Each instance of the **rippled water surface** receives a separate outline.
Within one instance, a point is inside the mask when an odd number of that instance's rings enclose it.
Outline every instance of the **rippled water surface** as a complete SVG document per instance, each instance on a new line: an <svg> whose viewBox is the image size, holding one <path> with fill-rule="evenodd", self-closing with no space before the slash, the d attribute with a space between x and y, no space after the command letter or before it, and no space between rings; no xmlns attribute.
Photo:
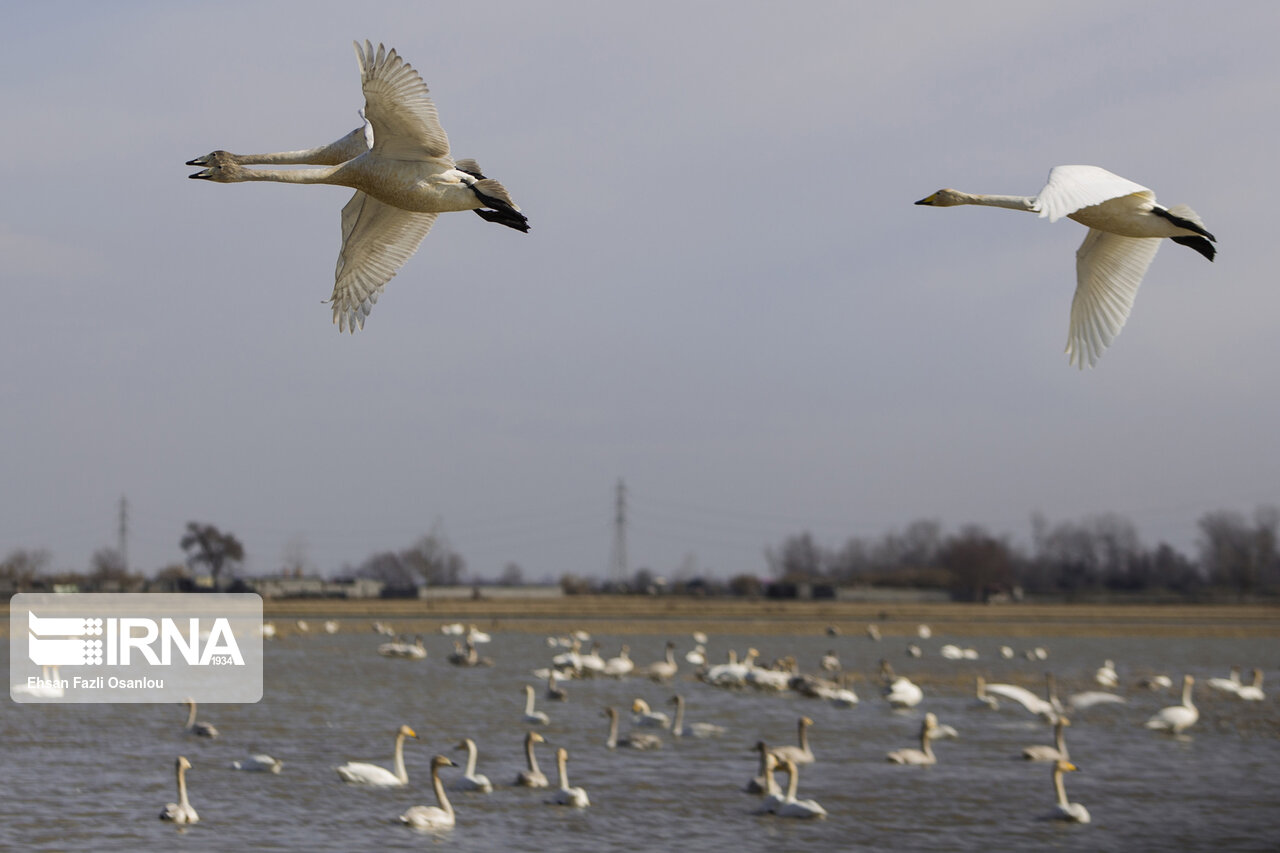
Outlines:
<svg viewBox="0 0 1280 853"><path fill-rule="evenodd" d="M541 730L551 746L569 748L571 783L587 788L593 805L584 811L548 805L548 792L509 786L523 762L523 687L552 654L540 635L498 634L483 650L497 661L493 668L457 669L443 660L453 644L442 636L428 638L429 660L411 661L378 657L378 636L351 622L341 634L293 636L267 644L265 698L255 706L204 705L200 715L223 733L212 743L183 734L184 709L167 705L20 705L7 700L0 711L0 849L292 850L453 849L472 851L729 850L1275 850L1280 842L1280 720L1275 698L1251 704L1204 689L1204 678L1225 674L1231 664L1260 667L1280 690L1280 655L1274 640L1170 639L1055 639L1047 661L1001 660L996 650L1007 641L1021 651L1029 642L996 637L964 639L982 654L978 661L948 661L937 654L946 637L923 641L924 658L906 657L901 639L874 643L865 638L711 636L712 661L755 644L767 658L793 653L806 671L816 670L822 652L833 646L853 675L861 704L845 709L801 697L719 689L692 680L688 664L670 687L637 678L570 682L568 702L538 701L552 721ZM1056 673L1063 696L1095 687L1092 674L1106 657L1116 660L1128 704L1078 712L1067 735L1072 758L1083 770L1066 777L1069 797L1088 806L1094 821L1085 827L1037 820L1055 800L1047 766L1018 759L1024 745L1052 742L1052 730L1020 709L977 710L972 703L973 674L1038 688L1046 668ZM755 772L754 741L791 742L799 715L811 716L816 763L803 770L800 796L819 800L831 815L823 821L799 821L751 814L758 801L739 789ZM711 740L671 739L657 752L608 751L602 707L642 697L657 709L677 690L687 697L689 718L727 725L729 734ZM454 793L458 825L440 836L400 826L395 818L410 805L433 802L427 765L435 752L464 759L453 747L467 735L479 742L481 771L498 785L493 794ZM1155 672L1196 675L1200 722L1187 737L1175 738L1143 729L1143 720L1177 696L1137 689L1137 678ZM343 784L332 768L351 759L390 765L393 733L404 722L423 738L405 745L410 784L401 789L366 789ZM886 751L913 745L925 710L959 730L959 739L938 741L936 767L901 767L885 762ZM927 698L916 710L895 712L877 695L875 673L880 656L923 685ZM175 798L172 763L179 753L190 757L189 796L202 821L182 830L156 818L165 803ZM660 658L666 636L602 637L606 657L626 641L640 664ZM235 772L230 761L264 751L285 761L281 775ZM542 746L540 761L555 783L553 750ZM693 644L681 635L681 654Z"/></svg>

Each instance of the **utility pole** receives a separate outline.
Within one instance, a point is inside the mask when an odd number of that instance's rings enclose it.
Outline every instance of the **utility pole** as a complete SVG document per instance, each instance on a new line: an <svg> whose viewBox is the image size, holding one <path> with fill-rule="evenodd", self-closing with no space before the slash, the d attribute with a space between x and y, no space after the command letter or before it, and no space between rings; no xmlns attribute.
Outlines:
<svg viewBox="0 0 1280 853"><path fill-rule="evenodd" d="M117 549L122 567L127 574L129 564L128 560L127 543L127 497L121 496L119 504L118 537L118 544Z"/></svg>
<svg viewBox="0 0 1280 853"><path fill-rule="evenodd" d="M616 486L614 532L612 559L612 576L615 583L624 584L629 578L628 563L626 547L626 488L624 482L620 477Z"/></svg>

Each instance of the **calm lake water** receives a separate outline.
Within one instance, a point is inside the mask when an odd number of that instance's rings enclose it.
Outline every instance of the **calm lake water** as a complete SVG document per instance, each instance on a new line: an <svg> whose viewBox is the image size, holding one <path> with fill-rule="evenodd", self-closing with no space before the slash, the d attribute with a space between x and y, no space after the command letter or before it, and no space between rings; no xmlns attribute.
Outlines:
<svg viewBox="0 0 1280 853"><path fill-rule="evenodd" d="M482 651L497 661L492 668L457 669L444 661L453 641L429 636L427 661L387 659L375 653L381 638L353 620L339 634L294 636L267 643L265 697L255 705L202 705L200 717L218 726L222 737L210 742L183 734L184 708L167 705L22 705L6 700L0 712L0 848L30 850L292 850L455 849L465 851L754 850L1275 850L1280 844L1280 715L1275 697L1253 704L1208 690L1203 681L1236 665L1262 668L1271 687L1280 691L1280 649L1274 640L1084 638L1047 640L1048 660L1030 662L1020 655L1032 642L998 637L957 639L982 654L977 661L950 661L937 654L947 637L920 641L925 657L907 657L902 639L712 636L707 650L715 663L729 650L757 646L766 660L792 653L805 671L816 671L823 651L836 649L862 702L851 709L797 696L720 689L694 681L688 664L670 687L639 678L568 682L568 702L549 702L530 672L553 655L541 636L499 633ZM1062 696L1093 688L1093 673L1107 657L1115 660L1128 703L1077 713L1067 734L1071 755L1082 771L1067 775L1067 794L1093 814L1089 826L1036 820L1055 802L1048 766L1019 759L1024 745L1052 742L1052 730L1016 705L978 711L972 701L973 674L1040 687L1045 670L1055 672ZM811 741L818 761L802 770L800 796L820 801L831 816L807 821L753 815L758 799L739 790L756 772L753 742L793 743L798 716L812 717ZM716 739L671 739L658 752L609 751L602 708L644 697L656 710L677 690L687 698L689 720L717 722L730 730ZM456 793L457 826L436 836L405 828L396 817L410 805L433 802L428 767L434 753L465 759L454 747L465 736L480 744L480 769L498 786L492 794ZM580 811L546 804L549 792L509 786L523 765L523 686L536 683L539 708L551 715L539 761L554 783L554 746L569 748L571 783L588 789L592 807ZM1147 716L1178 700L1174 690L1154 693L1135 687L1141 675L1193 673L1201 722L1180 739L1143 729ZM367 789L342 783L333 768L351 759L390 765L394 732L404 722L423 738L404 747L410 784L399 789ZM936 742L937 766L918 768L888 764L886 751L914 745L926 710L958 729L959 739ZM926 700L914 710L894 711L879 697L875 672L880 657L925 687ZM164 804L175 799L173 763L179 753L190 757L189 796L202 821L184 829L156 819ZM668 636L597 637L607 658L625 641L640 664L659 659ZM281 775L233 772L231 761L264 751L286 762ZM1020 652L1010 661L997 654L1005 642ZM688 636L676 636L680 656L694 645Z"/></svg>

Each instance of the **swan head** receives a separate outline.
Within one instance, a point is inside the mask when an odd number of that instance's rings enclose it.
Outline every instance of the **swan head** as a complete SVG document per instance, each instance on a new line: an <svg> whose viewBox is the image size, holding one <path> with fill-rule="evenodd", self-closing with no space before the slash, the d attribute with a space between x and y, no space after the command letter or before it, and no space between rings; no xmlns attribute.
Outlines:
<svg viewBox="0 0 1280 853"><path fill-rule="evenodd" d="M799 726L807 728L814 725L814 721L808 717L801 717L798 721Z"/></svg>
<svg viewBox="0 0 1280 853"><path fill-rule="evenodd" d="M607 716L611 719L615 719L618 715L618 712L616 708L612 706L608 706L602 712L603 716Z"/></svg>
<svg viewBox="0 0 1280 853"><path fill-rule="evenodd" d="M634 713L648 713L651 711L650 707L646 701L640 698L636 698L632 703L631 710Z"/></svg>
<svg viewBox="0 0 1280 853"><path fill-rule="evenodd" d="M242 179L243 168L234 159L234 155L222 150L217 150L204 157L189 161L186 165L203 165L207 167L190 175L189 178L210 180L216 182L234 182Z"/></svg>
<svg viewBox="0 0 1280 853"><path fill-rule="evenodd" d="M918 205L944 207L954 206L967 203L967 195L956 190L948 188L944 188L914 203Z"/></svg>
<svg viewBox="0 0 1280 853"><path fill-rule="evenodd" d="M528 744L545 743L545 738L536 732L530 731L526 737L526 743Z"/></svg>
<svg viewBox="0 0 1280 853"><path fill-rule="evenodd" d="M1063 760L1059 760L1054 763L1054 772L1057 773L1077 771L1081 768L1069 761Z"/></svg>
<svg viewBox="0 0 1280 853"><path fill-rule="evenodd" d="M188 759L184 756L179 756L176 761L176 766L179 772L193 768Z"/></svg>
<svg viewBox="0 0 1280 853"><path fill-rule="evenodd" d="M444 767L457 767L456 763L446 756L441 754L438 754L433 757L431 764L432 770L437 770Z"/></svg>
<svg viewBox="0 0 1280 853"><path fill-rule="evenodd" d="M567 748L561 747L557 749L556 753L558 761L568 761L568 753Z"/></svg>
<svg viewBox="0 0 1280 853"><path fill-rule="evenodd" d="M398 736L413 738L418 740L418 736L414 730L407 725L402 725L397 732Z"/></svg>
<svg viewBox="0 0 1280 853"><path fill-rule="evenodd" d="M469 749L474 747L474 741L469 738L464 738L461 742L456 745L455 749L460 750Z"/></svg>

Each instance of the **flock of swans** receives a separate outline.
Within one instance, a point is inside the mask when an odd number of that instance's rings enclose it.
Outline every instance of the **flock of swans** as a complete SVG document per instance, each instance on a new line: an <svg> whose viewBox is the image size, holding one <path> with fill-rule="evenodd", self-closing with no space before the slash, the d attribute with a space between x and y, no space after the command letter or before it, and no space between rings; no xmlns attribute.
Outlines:
<svg viewBox="0 0 1280 853"><path fill-rule="evenodd" d="M317 148L240 156L220 149L186 163L205 167L189 177L223 183L258 181L345 186L356 190L341 215L342 238L332 295L333 321L342 331L361 328L385 286L415 252L441 212L472 210L486 220L527 233L528 221L500 182L486 177L473 159L454 160L427 86L419 74L392 49L355 42L365 104L360 113L364 123L335 142ZM1165 237L1214 260L1214 237L1191 207L1158 205L1152 190L1094 165L1063 165L1050 170L1048 181L1036 196L987 195L940 189L915 204L938 207L978 205L1033 212L1052 222L1067 216L1089 229L1077 253L1077 285L1071 307L1066 351L1072 364L1093 366L1125 324L1141 281ZM249 165L283 165L312 167L291 169L245 168Z"/></svg>
<svg viewBox="0 0 1280 853"><path fill-rule="evenodd" d="M606 736L595 745L618 752L664 749L664 738L717 738L731 734L729 727L713 722L687 722L685 691L672 684L681 675L674 642L668 642L662 659L621 672L609 662L630 659L625 644L614 659L601 656L601 645L584 636L549 639L549 644L567 649L554 655L548 666L531 669L532 682L520 686L525 699L523 714L512 716L511 726L524 729L524 768L511 777L511 788L547 789L547 803L581 809L592 804L586 788L568 783L569 747L554 743L558 785L553 785L538 765L537 746L548 742L538 730L551 724L551 716L536 708L538 682L546 682L544 697L553 701L567 698L562 683L589 678L611 679L621 683L635 675L669 687L674 715L655 709L638 695L630 701L627 730L620 729L624 714L613 704L601 708L608 721ZM1098 687L1059 698L1053 673L1044 673L1044 696L1015 683L994 683L976 674L971 709L981 713L1011 708L1052 726L1053 744L1033 744L1021 749L1020 758L1049 765L1054 800L1042 819L1089 824L1089 809L1068 799L1063 776L1079 769L1066 744L1072 715L1090 708L1127 705L1127 698L1115 692L1122 684L1114 661L1106 660L1092 676ZM750 647L741 658L730 649L724 663L684 671L683 683L742 693L789 693L841 707L856 707L860 702L834 649L826 651L813 672L804 672L792 655L764 665L759 650ZM755 732L735 733L754 739L760 766L740 789L760 798L751 813L787 818L823 818L829 813L817 800L799 798L801 769L822 760L809 734L815 723L809 715L797 718L795 744L769 744ZM413 727L402 725L394 731L391 766L353 761L334 767L338 782L366 787L401 788L411 785L404 752L406 741L420 739ZM436 803L410 807L397 817L404 825L433 831L453 828L457 816L441 774L459 766L446 755L434 755L430 765L430 784ZM933 710L923 713L917 745L886 751L886 762L923 768L946 760L933 750L937 739L962 737ZM894 713L907 713L930 700L924 689L881 658L878 677L880 697ZM1189 673L1182 678L1181 701L1151 714L1144 727L1180 736L1200 720L1193 699L1195 678ZM477 769L479 750L475 739L466 736L455 746L467 756L461 775L452 773L451 790L468 794L490 794L497 786ZM182 825L200 820L188 796L186 773L193 765L185 755L176 759L177 802L168 803L159 817ZM1241 682L1239 666L1228 677L1206 679L1209 689L1248 702L1263 700L1261 671L1255 668L1251 685ZM285 762L261 753L231 763L232 769L280 775ZM188 699L184 733L201 740L220 737L217 728L198 719L196 702ZM1137 690L1168 690L1174 682L1163 675L1134 682ZM776 773L786 773L786 786L778 784ZM697 646L705 656L705 634ZM426 647L419 635L412 645ZM961 659L938 652L943 659Z"/></svg>

